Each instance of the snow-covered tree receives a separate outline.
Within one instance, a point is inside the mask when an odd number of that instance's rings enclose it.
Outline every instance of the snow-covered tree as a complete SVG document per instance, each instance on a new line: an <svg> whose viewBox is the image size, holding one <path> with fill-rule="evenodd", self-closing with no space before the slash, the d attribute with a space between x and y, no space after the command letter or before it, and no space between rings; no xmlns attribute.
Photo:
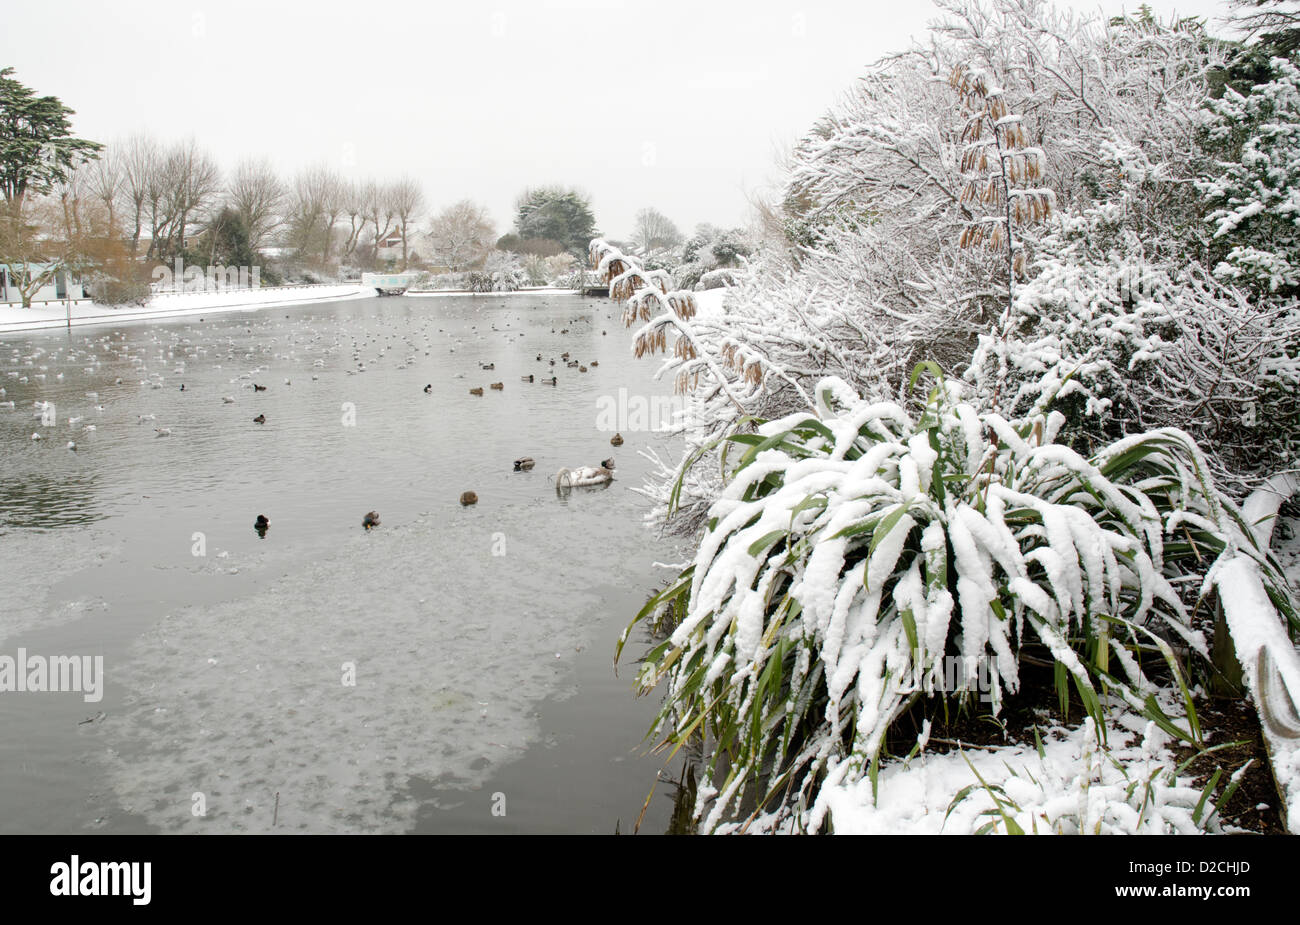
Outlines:
<svg viewBox="0 0 1300 925"><path fill-rule="evenodd" d="M1216 170L1199 184L1213 209L1208 218L1214 224L1213 240L1227 249L1214 271L1218 277L1240 283L1254 290L1293 296L1300 293L1300 68L1284 58L1271 61L1276 79L1256 86L1245 96L1228 87L1221 99L1207 102L1214 117L1207 130L1211 144L1227 149L1230 158L1216 162Z"/></svg>

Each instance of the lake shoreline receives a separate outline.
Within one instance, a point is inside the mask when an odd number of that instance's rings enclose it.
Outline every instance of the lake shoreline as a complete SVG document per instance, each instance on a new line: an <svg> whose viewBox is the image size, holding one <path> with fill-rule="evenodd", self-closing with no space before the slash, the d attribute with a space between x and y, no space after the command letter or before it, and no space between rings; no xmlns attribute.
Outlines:
<svg viewBox="0 0 1300 925"><path fill-rule="evenodd" d="M374 289L358 284L276 287L254 290L226 290L163 294L152 297L146 305L118 308L96 303L73 306L70 314L65 306L58 304L51 307L32 308L10 305L0 306L0 337L47 329L170 319L191 316L266 309L374 297Z"/></svg>

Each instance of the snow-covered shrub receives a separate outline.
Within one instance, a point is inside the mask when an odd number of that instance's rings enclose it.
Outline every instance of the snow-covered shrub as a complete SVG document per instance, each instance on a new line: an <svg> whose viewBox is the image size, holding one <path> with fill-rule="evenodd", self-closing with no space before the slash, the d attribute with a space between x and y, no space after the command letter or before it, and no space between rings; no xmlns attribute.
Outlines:
<svg viewBox="0 0 1300 925"><path fill-rule="evenodd" d="M1244 97L1229 86L1221 99L1206 103L1214 116L1207 129L1209 143L1236 155L1232 160L1218 160L1212 174L1198 183L1213 209L1207 218L1214 228L1213 237L1229 249L1214 269L1216 275L1266 293L1300 293L1300 68L1283 57L1271 61L1276 79L1256 86Z"/></svg>
<svg viewBox="0 0 1300 925"><path fill-rule="evenodd" d="M1165 260L1150 261L1122 203L1111 203L1063 215L1054 231L1040 239L1031 277L1017 286L1013 310L996 331L982 336L966 373L987 405L1009 415L1027 414L1048 398L1071 419L1070 442L1085 449L1125 434L1166 426L1181 427L1210 451L1210 460L1220 475L1257 471L1267 473L1300 458L1300 311L1282 302L1252 298L1196 265L1177 267Z"/></svg>
<svg viewBox="0 0 1300 925"><path fill-rule="evenodd" d="M718 268L706 272L701 275L696 286L697 290L704 291L736 285L737 272L730 268Z"/></svg>
<svg viewBox="0 0 1300 925"><path fill-rule="evenodd" d="M1106 728L1099 690L1107 689L1171 734L1197 740L1194 711L1182 730L1157 706L1149 656L1186 693L1170 642L1207 656L1180 589L1194 594L1219 553L1234 547L1259 560L1274 593L1287 600L1286 584L1215 488L1201 452L1183 432L1171 428L1122 439L1087 457L1055 441L1065 419L1056 412L1011 421L963 403L958 385L941 381L915 417L897 403L864 401L841 379L827 378L815 388L815 410L764 423L753 433L734 433L724 441L723 462L734 459L727 483L709 510L707 528L692 564L637 616L639 621L668 606L683 617L670 636L648 654L639 680L644 690L668 682L658 729L674 741L704 736L707 760L695 809L705 831L717 827L748 793L816 831L823 822L822 786L876 773L891 725L923 692L903 681L930 675L946 655L989 666L991 710L1019 689L1021 649L1037 650L1055 662L1061 698L1071 683L1099 729ZM977 680L966 676L953 695L970 699Z"/></svg>
<svg viewBox="0 0 1300 925"><path fill-rule="evenodd" d="M466 287L474 292L494 292L515 291L527 284L527 274L519 256L511 252L493 251L486 259L482 268L469 271L466 275Z"/></svg>

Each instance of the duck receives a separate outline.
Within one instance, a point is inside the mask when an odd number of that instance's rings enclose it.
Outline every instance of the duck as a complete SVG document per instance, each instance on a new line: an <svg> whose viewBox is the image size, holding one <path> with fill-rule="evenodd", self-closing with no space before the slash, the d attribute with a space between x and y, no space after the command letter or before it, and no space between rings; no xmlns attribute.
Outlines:
<svg viewBox="0 0 1300 925"><path fill-rule="evenodd" d="M616 433L610 440L611 445L615 446L619 446L623 445L624 441L620 433Z"/></svg>
<svg viewBox="0 0 1300 925"><path fill-rule="evenodd" d="M514 461L514 471L528 471L533 469L535 465L535 460L531 457L523 457Z"/></svg>
<svg viewBox="0 0 1300 925"><path fill-rule="evenodd" d="M268 387L255 384L253 384L253 388L255 392L258 391L266 391Z"/></svg>
<svg viewBox="0 0 1300 925"><path fill-rule="evenodd" d="M263 531L269 527L269 521L264 514L258 514L254 526L256 530Z"/></svg>
<svg viewBox="0 0 1300 925"><path fill-rule="evenodd" d="M172 434L172 430L169 428L156 428L156 437L167 437Z"/></svg>
<svg viewBox="0 0 1300 925"><path fill-rule="evenodd" d="M540 380L541 384L549 384L553 386L557 385L557 379L553 375L550 379L546 379Z"/></svg>
<svg viewBox="0 0 1300 925"><path fill-rule="evenodd" d="M380 525L380 515L375 511L370 511L363 517L362 526L368 531L371 529Z"/></svg>
<svg viewBox="0 0 1300 925"><path fill-rule="evenodd" d="M477 503L478 497L476 493L472 491L465 491L460 497L460 502L462 506L469 506Z"/></svg>
<svg viewBox="0 0 1300 925"><path fill-rule="evenodd" d="M235 403L236 399L232 396L223 396L222 400L223 404L231 404Z"/></svg>
<svg viewBox="0 0 1300 925"><path fill-rule="evenodd" d="M615 459L612 457L606 459L601 462L601 467L611 470L615 469Z"/></svg>
<svg viewBox="0 0 1300 925"><path fill-rule="evenodd" d="M586 373L589 369L585 366L579 366L579 372L582 373Z"/></svg>
<svg viewBox="0 0 1300 925"><path fill-rule="evenodd" d="M483 396L484 392L483 388L479 387L477 388L471 388L469 391L471 395Z"/></svg>
<svg viewBox="0 0 1300 925"><path fill-rule="evenodd" d="M266 424L266 419L264 414L260 414L253 419L254 423L262 424Z"/></svg>
<svg viewBox="0 0 1300 925"><path fill-rule="evenodd" d="M432 385L427 383L423 390L425 394L430 394L432 390Z"/></svg>
<svg viewBox="0 0 1300 925"><path fill-rule="evenodd" d="M498 382L496 383L491 383L490 388L494 390L503 390L504 386L504 382Z"/></svg>
<svg viewBox="0 0 1300 925"><path fill-rule="evenodd" d="M592 361L591 361L589 365L594 368L595 367L599 366L599 365L598 361L594 360Z"/></svg>
<svg viewBox="0 0 1300 925"><path fill-rule="evenodd" d="M530 383L534 382L534 375L530 375L521 377L521 381L529 382Z"/></svg>
<svg viewBox="0 0 1300 925"><path fill-rule="evenodd" d="M538 362L542 361L542 354L539 353L536 358Z"/></svg>
<svg viewBox="0 0 1300 925"><path fill-rule="evenodd" d="M482 364L481 362L480 366L482 370L494 370L494 363Z"/></svg>

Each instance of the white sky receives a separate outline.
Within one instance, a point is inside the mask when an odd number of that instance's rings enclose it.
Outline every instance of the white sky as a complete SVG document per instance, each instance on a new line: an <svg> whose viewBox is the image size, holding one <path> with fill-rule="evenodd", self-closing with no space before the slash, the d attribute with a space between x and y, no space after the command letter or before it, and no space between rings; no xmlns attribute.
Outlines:
<svg viewBox="0 0 1300 925"><path fill-rule="evenodd" d="M61 0L5 0L0 65L13 65L17 79L77 110L73 128L83 137L105 142L142 129L166 141L193 135L228 169L243 155L266 155L286 174L313 162L328 163L349 176L385 179L410 174L421 182L433 210L466 196L488 205L503 234L513 220L512 202L524 186L550 183L577 186L589 192L601 232L626 238L637 208L653 205L688 232L698 221L733 226L748 217L747 195L776 178L775 160L873 59L906 46L937 13L929 0L841 0L837 2L556 0L460 2L223 0L219 3L125 0L110 3ZM1220 17L1226 9L1219 0L1149 0L1156 13ZM1139 6L1131 0L1073 0L1068 6L1112 15Z"/></svg>

